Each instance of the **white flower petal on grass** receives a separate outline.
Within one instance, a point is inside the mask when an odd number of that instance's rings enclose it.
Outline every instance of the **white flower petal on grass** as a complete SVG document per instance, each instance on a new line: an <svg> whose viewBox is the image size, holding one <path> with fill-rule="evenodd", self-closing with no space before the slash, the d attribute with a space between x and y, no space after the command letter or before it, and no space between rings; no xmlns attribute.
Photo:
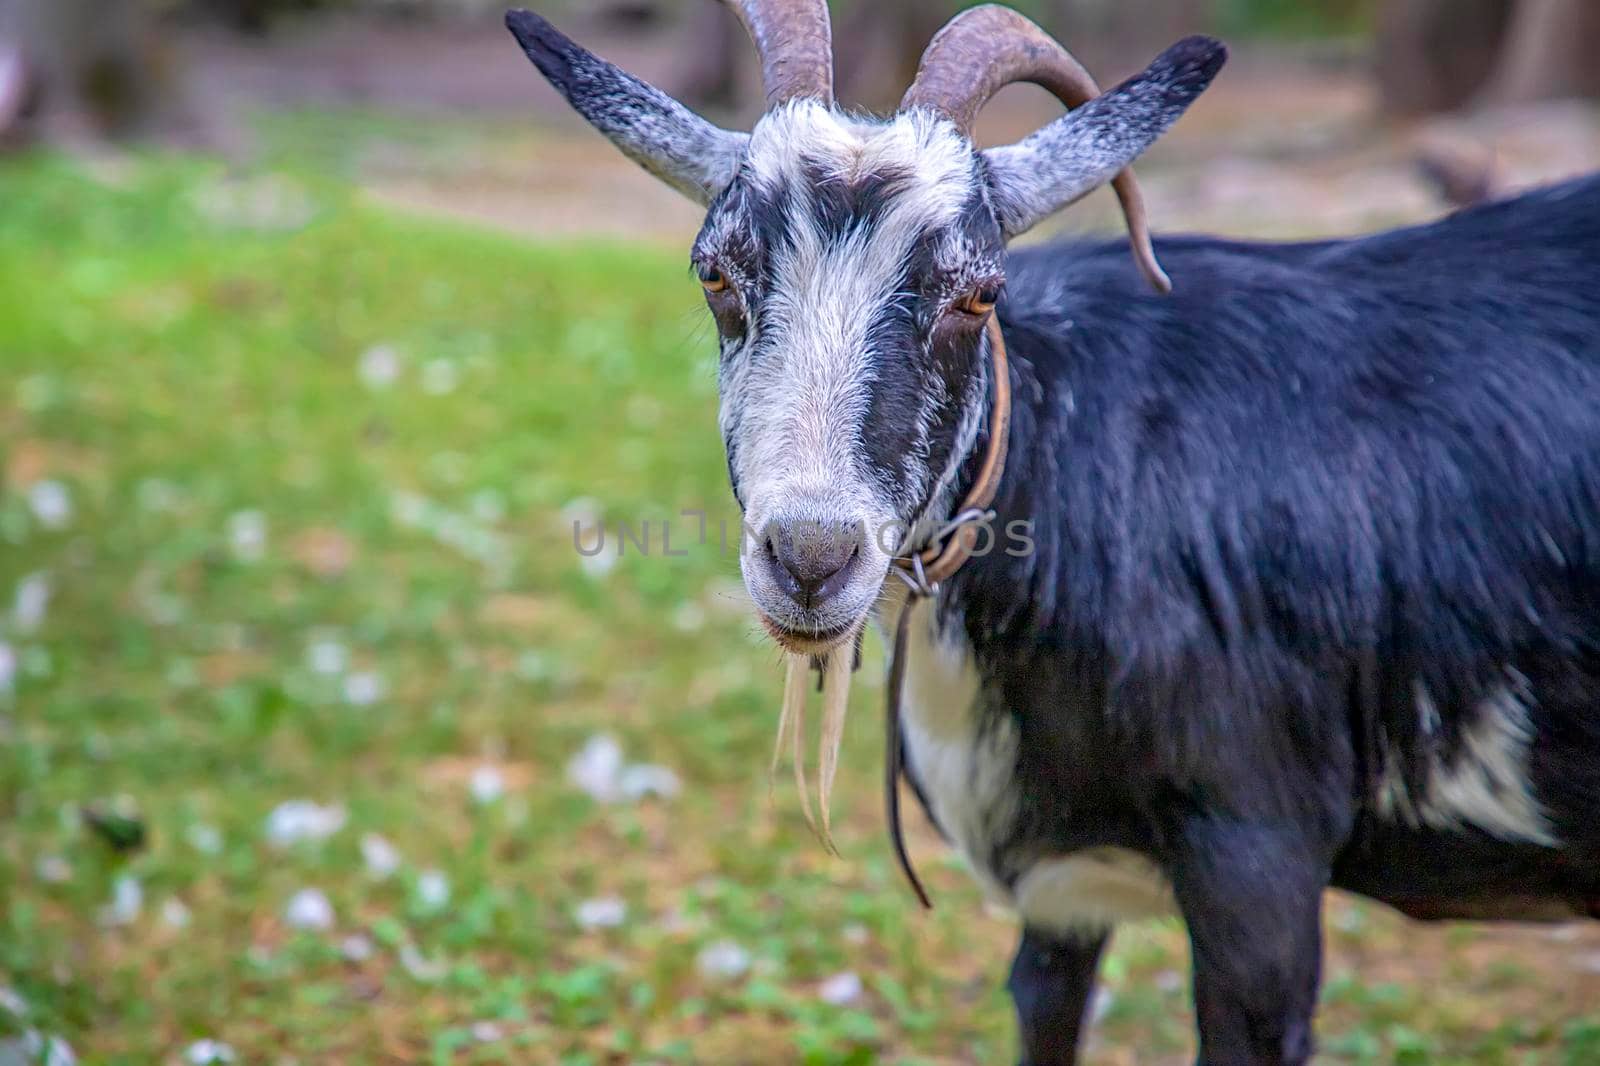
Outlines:
<svg viewBox="0 0 1600 1066"><path fill-rule="evenodd" d="M78 1060L70 1046L59 1036L41 1034L37 1029L25 1029L19 1036L0 1040L0 1064L7 1066L26 1064L30 1066L76 1066Z"/></svg>
<svg viewBox="0 0 1600 1066"><path fill-rule="evenodd" d="M317 206L310 192L300 182L282 175L266 174L245 179L225 179L197 189L188 197L190 208L210 224L222 228L279 232L298 229L308 224L316 214Z"/></svg>
<svg viewBox="0 0 1600 1066"><path fill-rule="evenodd" d="M360 851L367 874L373 878L381 880L392 876L400 867L402 860L401 855L394 845L381 835L369 832L362 836L359 843Z"/></svg>
<svg viewBox="0 0 1600 1066"><path fill-rule="evenodd" d="M667 799L675 798L681 790L681 784L676 774L668 768L652 764L633 764L626 767L619 776L617 783L618 791L623 798L633 802L651 796Z"/></svg>
<svg viewBox="0 0 1600 1066"><path fill-rule="evenodd" d="M336 919L332 903L324 893L314 888L306 888L298 891L292 896L285 907L284 920L292 928L304 930L326 930L332 928Z"/></svg>
<svg viewBox="0 0 1600 1066"><path fill-rule="evenodd" d="M0 641L0 697L8 696L14 689L18 666L17 656L12 646L4 641Z"/></svg>
<svg viewBox="0 0 1600 1066"><path fill-rule="evenodd" d="M571 542L579 551L579 566L587 575L600 578L611 572L617 564L619 553L616 546L607 544L604 530L602 506L598 500L588 497L580 497L571 501L562 508L560 515L563 536L572 538Z"/></svg>
<svg viewBox="0 0 1600 1066"><path fill-rule="evenodd" d="M841 935L846 942L855 945L865 944L870 938L869 930L864 925L857 923L851 923L843 928Z"/></svg>
<svg viewBox="0 0 1600 1066"><path fill-rule="evenodd" d="M498 523L506 517L506 506L504 498L497 490L486 489L473 494L470 503L471 512L478 521L490 524Z"/></svg>
<svg viewBox="0 0 1600 1066"><path fill-rule="evenodd" d="M175 897L170 897L163 902L161 913L163 922L171 928L180 930L186 928L190 925L192 918L190 910L181 900Z"/></svg>
<svg viewBox="0 0 1600 1066"><path fill-rule="evenodd" d="M441 870L430 869L419 873L416 884L416 895L418 903L427 911L438 911L447 905L450 899L451 891L449 880Z"/></svg>
<svg viewBox="0 0 1600 1066"><path fill-rule="evenodd" d="M191 1043L184 1053L185 1061L192 1066L218 1066L236 1061L236 1053L230 1045L210 1038L204 1038Z"/></svg>
<svg viewBox="0 0 1600 1066"><path fill-rule="evenodd" d="M63 884L71 880L73 873L73 868L69 862L60 855L47 855L42 857L35 863L35 874L39 881L46 884Z"/></svg>
<svg viewBox="0 0 1600 1066"><path fill-rule="evenodd" d="M623 754L620 744L610 734L597 734L589 739L581 750L568 761L567 775L570 782L599 802L612 802L620 795L619 778L623 768Z"/></svg>
<svg viewBox="0 0 1600 1066"><path fill-rule="evenodd" d="M62 1037L52 1035L45 1038L45 1053L43 1057L43 1066L76 1066L78 1060L76 1055L68 1043Z"/></svg>
<svg viewBox="0 0 1600 1066"><path fill-rule="evenodd" d="M427 959L414 944L407 943L401 946L398 956L402 966L413 979L424 982L438 981L446 974L447 968L443 963Z"/></svg>
<svg viewBox="0 0 1600 1066"><path fill-rule="evenodd" d="M14 1019L20 1019L26 1016L28 1012L27 1002L12 987L0 985L0 1011L4 1011Z"/></svg>
<svg viewBox="0 0 1600 1066"><path fill-rule="evenodd" d="M45 529L58 530L63 528L71 521L74 509L70 489L61 482L53 480L42 480L32 485L28 492L28 504L35 518Z"/></svg>
<svg viewBox="0 0 1600 1066"><path fill-rule="evenodd" d="M740 977L749 970L751 963L750 953L737 943L730 940L722 940L708 946L698 953L696 960L697 969L703 977L713 980L730 980Z"/></svg>
<svg viewBox="0 0 1600 1066"><path fill-rule="evenodd" d="M399 378L402 367L402 362L399 352L391 346L379 344L367 349L359 358L359 375L363 383L370 389L377 390L389 387Z"/></svg>
<svg viewBox="0 0 1600 1066"><path fill-rule="evenodd" d="M589 930L619 927L626 921L627 907L623 900L613 895L586 900L579 903L575 912L577 923L582 929Z"/></svg>
<svg viewBox="0 0 1600 1066"><path fill-rule="evenodd" d="M354 706L370 706L382 698L385 690L383 681L377 673L367 671L350 674L344 681L344 695L347 702Z"/></svg>
<svg viewBox="0 0 1600 1066"><path fill-rule="evenodd" d="M339 641L329 638L320 638L313 641L307 649L307 659L310 669L319 675L330 676L342 674L349 668L349 652L347 647Z"/></svg>
<svg viewBox="0 0 1600 1066"><path fill-rule="evenodd" d="M238 562L257 562L265 556L267 542L267 525L265 516L260 510L247 510L234 513L228 520L227 536L230 552Z"/></svg>
<svg viewBox="0 0 1600 1066"><path fill-rule="evenodd" d="M474 769L469 780L469 792L475 802L481 805L488 805L498 800L504 795L506 788L504 777L498 767L483 765Z"/></svg>
<svg viewBox="0 0 1600 1066"><path fill-rule="evenodd" d="M562 525L568 529L576 525L585 538L586 542L590 541L590 534L601 524L603 513L600 501L591 497L578 497L568 502L559 512Z"/></svg>
<svg viewBox="0 0 1600 1066"><path fill-rule="evenodd" d="M497 1023L490 1021L481 1021L473 1023L470 1030L474 1039L480 1043L492 1043L500 1041L504 1036L503 1028Z"/></svg>
<svg viewBox="0 0 1600 1066"><path fill-rule="evenodd" d="M422 389L427 395L440 396L454 392L459 380L459 370L453 361L446 359L433 359L423 366L421 378Z"/></svg>
<svg viewBox="0 0 1600 1066"><path fill-rule="evenodd" d="M13 624L20 633L30 633L38 629L45 618L51 596L51 588L48 577L42 573L33 573L20 580L15 592L12 613Z"/></svg>
<svg viewBox="0 0 1600 1066"><path fill-rule="evenodd" d="M143 907L143 891L141 883L131 875L123 874L113 882L111 902L102 908L100 913L101 924L109 926L123 926L130 925L138 919Z"/></svg>
<svg viewBox="0 0 1600 1066"><path fill-rule="evenodd" d="M348 962L356 963L365 962L372 958L376 951L373 941L367 936L360 934L352 934L341 939L339 948L341 956Z"/></svg>
<svg viewBox="0 0 1600 1066"><path fill-rule="evenodd" d="M434 505L424 497L411 492L396 492L391 499L391 516L395 522L406 527L419 528L425 525Z"/></svg>
<svg viewBox="0 0 1600 1066"><path fill-rule="evenodd" d="M604 577L614 570L619 560L619 554L616 550L603 549L596 554L582 555L579 560L580 569L590 577ZM592 547L593 541L584 542Z"/></svg>
<svg viewBox="0 0 1600 1066"><path fill-rule="evenodd" d="M671 799L681 792L681 782L675 772L664 766L644 763L626 764L620 744L610 734L596 734L568 761L567 774L569 781L596 800L603 803L636 802L649 796Z"/></svg>
<svg viewBox="0 0 1600 1066"><path fill-rule="evenodd" d="M822 982L818 991L819 998L825 1003L835 1006L845 1006L856 1002L861 999L863 992L863 984L861 978L853 972L846 971L835 975Z"/></svg>
<svg viewBox="0 0 1600 1066"><path fill-rule="evenodd" d="M344 808L338 805L323 806L309 800L292 800L279 804L271 813L267 821L266 832L269 843L281 848L304 842L320 842L336 834L347 822L347 814Z"/></svg>
<svg viewBox="0 0 1600 1066"><path fill-rule="evenodd" d="M200 822L188 827L186 838L190 846L199 853L210 856L219 855L223 848L223 839L219 830L212 826Z"/></svg>

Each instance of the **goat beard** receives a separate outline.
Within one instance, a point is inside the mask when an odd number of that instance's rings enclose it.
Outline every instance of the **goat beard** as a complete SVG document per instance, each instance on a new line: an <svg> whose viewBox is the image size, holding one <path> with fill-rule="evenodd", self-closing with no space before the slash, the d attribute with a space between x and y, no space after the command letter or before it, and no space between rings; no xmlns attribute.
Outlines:
<svg viewBox="0 0 1600 1066"><path fill-rule="evenodd" d="M775 778L785 745L789 741L795 782L807 824L826 849L838 854L831 835L830 805L846 717L855 650L854 632L819 657L822 679L822 715L818 747L817 799L820 810L820 821L813 811L806 773L806 716L813 656L789 653L786 657L787 663L783 700L769 773L769 785Z"/></svg>

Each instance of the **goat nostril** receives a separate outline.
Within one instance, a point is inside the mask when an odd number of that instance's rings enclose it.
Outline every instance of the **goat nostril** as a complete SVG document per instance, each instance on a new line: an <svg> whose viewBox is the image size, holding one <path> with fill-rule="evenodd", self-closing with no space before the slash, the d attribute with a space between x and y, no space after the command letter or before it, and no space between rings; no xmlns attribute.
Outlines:
<svg viewBox="0 0 1600 1066"><path fill-rule="evenodd" d="M861 549L859 539L848 535L846 529L829 529L819 530L785 530L766 540L767 566L775 581L788 597L805 609L811 609L841 592L848 584Z"/></svg>
<svg viewBox="0 0 1600 1066"><path fill-rule="evenodd" d="M860 545L855 543L834 570L821 578L813 592L814 598L818 601L829 599L843 590L849 581L860 551Z"/></svg>

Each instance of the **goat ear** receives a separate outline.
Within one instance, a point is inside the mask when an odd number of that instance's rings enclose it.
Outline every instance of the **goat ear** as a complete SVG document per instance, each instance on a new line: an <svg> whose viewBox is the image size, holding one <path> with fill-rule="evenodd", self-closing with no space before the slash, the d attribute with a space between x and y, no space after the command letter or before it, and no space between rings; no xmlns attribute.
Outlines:
<svg viewBox="0 0 1600 1066"><path fill-rule="evenodd" d="M1013 145L985 150L998 218L1007 237L1016 236L1115 177L1166 132L1209 85L1227 58L1226 46L1214 39L1196 36L1178 42L1156 59L1146 70Z"/></svg>
<svg viewBox="0 0 1600 1066"><path fill-rule="evenodd" d="M512 10L506 15L506 24L534 65L580 114L630 158L674 188L703 205L715 198L732 180L743 157L749 135L724 130L704 120L668 96L574 43L543 18L528 11Z"/></svg>

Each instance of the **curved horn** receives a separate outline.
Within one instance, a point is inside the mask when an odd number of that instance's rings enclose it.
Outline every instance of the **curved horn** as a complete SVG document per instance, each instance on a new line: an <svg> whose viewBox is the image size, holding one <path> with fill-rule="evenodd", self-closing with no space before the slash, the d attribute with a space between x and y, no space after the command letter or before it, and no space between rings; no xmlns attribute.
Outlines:
<svg viewBox="0 0 1600 1066"><path fill-rule="evenodd" d="M1101 93L1092 76L1063 46L1032 21L1011 8L990 4L967 10L951 19L929 44L922 57L917 76L901 102L901 109L926 108L944 115L968 135L980 110L999 89L1014 82L1030 82L1056 95L1069 109L1078 108ZM1123 170L1111 181L1126 220L1136 263L1149 284L1160 293L1171 292L1171 282L1154 255L1142 193L1130 168Z"/></svg>
<svg viewBox="0 0 1600 1066"><path fill-rule="evenodd" d="M737 15L752 39L760 56L768 108L799 98L815 98L828 105L833 103L833 62L830 19L826 0L723 0Z"/></svg>

